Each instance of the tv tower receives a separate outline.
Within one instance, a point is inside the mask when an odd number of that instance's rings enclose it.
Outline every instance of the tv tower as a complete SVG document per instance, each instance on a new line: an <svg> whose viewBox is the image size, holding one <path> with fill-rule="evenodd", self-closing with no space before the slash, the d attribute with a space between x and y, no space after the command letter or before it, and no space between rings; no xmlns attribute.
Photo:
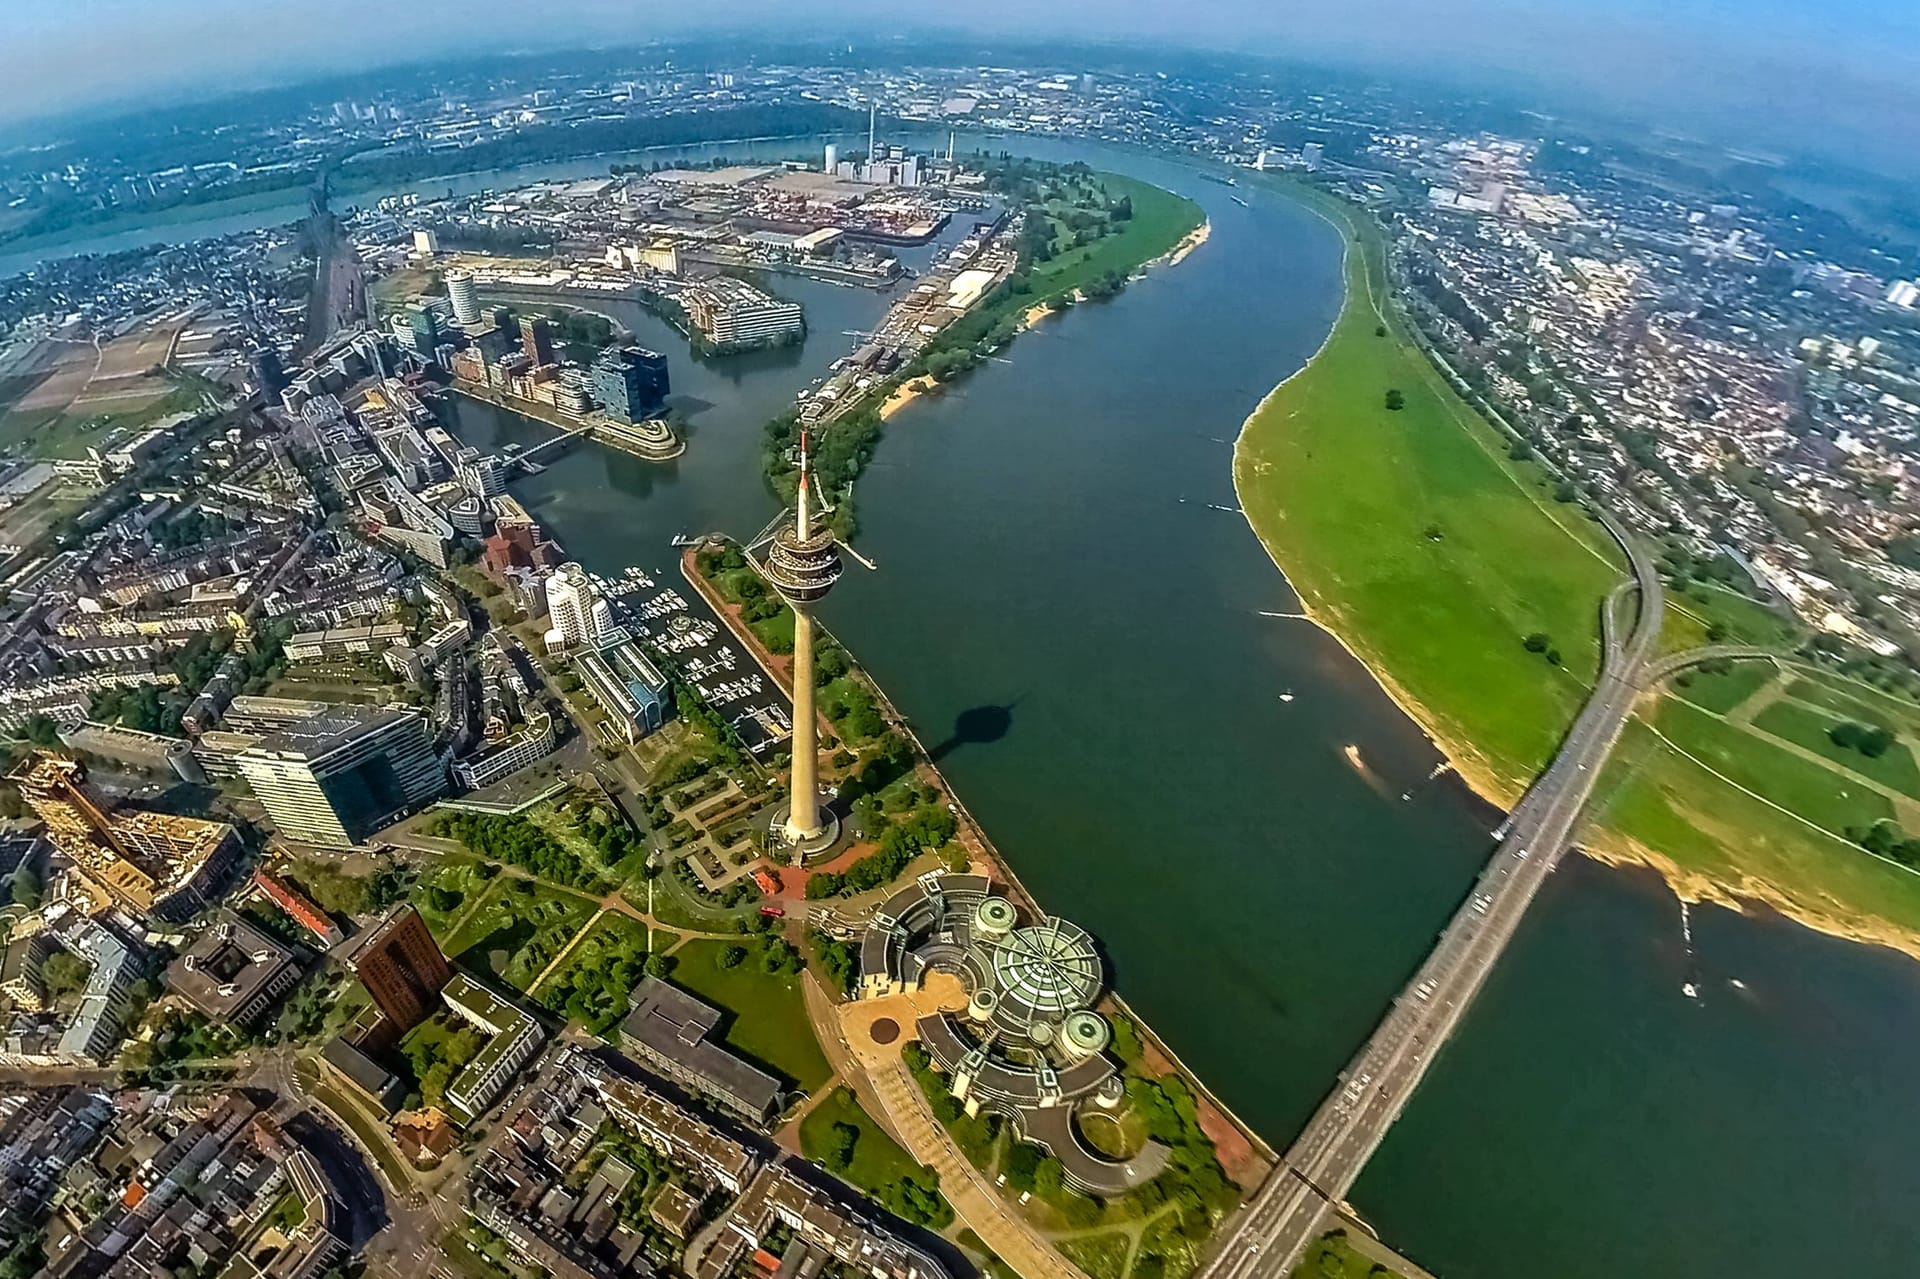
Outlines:
<svg viewBox="0 0 1920 1279"><path fill-rule="evenodd" d="M767 554L766 575L794 611L793 676L790 799L785 820L778 832L799 857L831 846L838 833L838 820L821 809L817 778L817 721L815 704L812 607L829 592L841 574L842 565L836 540L830 528L814 526L810 504L810 470L807 434L802 431L796 521L775 534Z"/></svg>

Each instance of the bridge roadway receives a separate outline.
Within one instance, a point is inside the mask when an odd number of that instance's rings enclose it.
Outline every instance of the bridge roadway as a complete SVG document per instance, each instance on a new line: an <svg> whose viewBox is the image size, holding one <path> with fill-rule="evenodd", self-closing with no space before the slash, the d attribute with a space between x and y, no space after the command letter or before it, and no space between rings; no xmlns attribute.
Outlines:
<svg viewBox="0 0 1920 1279"><path fill-rule="evenodd" d="M1656 567L1609 517L1600 520L1626 551L1634 577L1602 602L1602 668L1595 687L1548 769L1533 784L1498 832L1501 842L1439 940L1272 1174L1246 1205L1197 1279L1271 1279L1286 1275L1324 1230L1515 933L1528 906L1564 851L1605 761L1624 729L1658 638L1664 602ZM1639 606L1631 632L1623 638L1614 611L1629 588L1638 592Z"/></svg>

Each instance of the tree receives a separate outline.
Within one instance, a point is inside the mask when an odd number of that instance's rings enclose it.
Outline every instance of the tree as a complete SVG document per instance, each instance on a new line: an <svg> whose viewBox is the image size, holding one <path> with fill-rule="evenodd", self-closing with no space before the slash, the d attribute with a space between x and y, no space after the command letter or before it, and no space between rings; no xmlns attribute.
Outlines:
<svg viewBox="0 0 1920 1279"><path fill-rule="evenodd" d="M657 953L649 956L645 962L645 970L647 974L663 980L674 968L676 961L673 956Z"/></svg>
<svg viewBox="0 0 1920 1279"><path fill-rule="evenodd" d="M1398 388L1392 388L1386 392L1384 401L1386 409L1390 411L1400 411L1404 406L1405 400L1404 395Z"/></svg>
<svg viewBox="0 0 1920 1279"><path fill-rule="evenodd" d="M853 1154L861 1135L859 1127L844 1121L836 1121L831 1127L823 1159L826 1166L837 1172L844 1172L851 1165Z"/></svg>
<svg viewBox="0 0 1920 1279"><path fill-rule="evenodd" d="M63 950L55 950L42 964L42 978L49 1001L57 1001L69 994L76 993L85 986L91 969L85 961Z"/></svg>
<svg viewBox="0 0 1920 1279"><path fill-rule="evenodd" d="M1545 653L1550 648L1550 637L1544 632L1535 632L1526 636L1523 640L1523 646L1527 651L1535 653Z"/></svg>
<svg viewBox="0 0 1920 1279"><path fill-rule="evenodd" d="M22 865L16 871L11 881L11 897L13 902L28 910L38 909L44 898L44 887L38 875L31 866Z"/></svg>
<svg viewBox="0 0 1920 1279"><path fill-rule="evenodd" d="M1843 749L1859 749L1863 727L1853 721L1842 721L1832 726L1828 731L1828 735L1833 744Z"/></svg>
<svg viewBox="0 0 1920 1279"><path fill-rule="evenodd" d="M738 966L747 956L746 948L738 945L729 945L720 952L717 958L718 965L724 969L730 969Z"/></svg>
<svg viewBox="0 0 1920 1279"><path fill-rule="evenodd" d="M1578 490L1574 483L1570 481L1564 480L1557 484L1553 492L1553 497L1556 502L1567 503L1575 501L1578 496Z"/></svg>

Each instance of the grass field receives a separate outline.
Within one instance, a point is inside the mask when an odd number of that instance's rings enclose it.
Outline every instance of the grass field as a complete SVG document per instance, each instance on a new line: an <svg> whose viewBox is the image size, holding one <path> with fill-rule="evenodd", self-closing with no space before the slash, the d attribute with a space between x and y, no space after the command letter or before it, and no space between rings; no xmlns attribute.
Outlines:
<svg viewBox="0 0 1920 1279"><path fill-rule="evenodd" d="M1891 728L1920 738L1920 705L1855 682L1828 675L1811 675L1801 671L1790 681L1785 690L1788 697L1864 723Z"/></svg>
<svg viewBox="0 0 1920 1279"><path fill-rule="evenodd" d="M523 992L595 913L593 904L574 895L503 875L495 888L461 922L456 932L442 943L448 955L484 978L490 977Z"/></svg>
<svg viewBox="0 0 1920 1279"><path fill-rule="evenodd" d="M1764 732L1818 754L1845 770L1920 800L1920 771L1907 744L1897 740L1879 757L1870 757L1858 750L1835 743L1828 732L1843 721L1819 710L1782 700L1765 707L1753 719L1754 726Z"/></svg>
<svg viewBox="0 0 1920 1279"><path fill-rule="evenodd" d="M731 1014L724 1036L728 1045L803 1089L814 1090L831 1078L831 1069L815 1037L805 1009L799 973L767 974L761 966L762 942L744 938L738 943L703 939L689 941L673 953L677 961L670 980ZM734 968L722 968L717 960L726 947L737 944L747 946L748 957Z"/></svg>
<svg viewBox="0 0 1920 1279"><path fill-rule="evenodd" d="M1894 815L1891 800L1864 786L1845 787L1845 779L1825 767L1804 759L1678 700L1664 699L1653 718L1658 731L1680 749L1743 788L1760 795L1833 834L1843 836L1850 828L1865 827Z"/></svg>
<svg viewBox="0 0 1920 1279"><path fill-rule="evenodd" d="M1671 687L1674 694L1703 709L1725 715L1742 705L1777 676L1777 670L1770 665L1758 662L1735 663L1728 671L1718 673L1698 671L1687 673L1673 681Z"/></svg>
<svg viewBox="0 0 1920 1279"><path fill-rule="evenodd" d="M824 1098L802 1119L799 1135L803 1154L817 1162L824 1162L825 1152L831 1148L833 1126L845 1122L859 1131L848 1167L833 1170L851 1184L876 1195L886 1187L920 1172L920 1166L867 1114L849 1089L840 1086Z"/></svg>
<svg viewBox="0 0 1920 1279"><path fill-rule="evenodd" d="M1297 184L1286 188L1341 227L1348 241L1346 305L1323 349L1301 373L1273 392L1246 424L1235 455L1236 484L1249 519L1313 614L1346 642L1440 742L1472 785L1496 800L1510 803L1541 768L1585 697L1598 660L1598 605L1624 573L1620 555L1577 505L1553 502L1549 484L1533 462L1511 460L1500 432L1451 392L1388 302L1383 243L1377 225L1342 202ZM1714 713L1740 706L1774 676L1765 666L1740 666L1727 676L1701 676L1640 712L1672 745L1636 722L1603 781L1598 823L1581 838L1604 855L1652 860L1691 885L1763 897L1811 922L1920 947L1920 879L1867 853L1844 835L1894 813L1891 799ZM1727 640L1788 646L1800 633L1790 620L1732 592L1697 584L1671 597L1664 638L1669 649L1694 647L1716 626ZM1565 661L1557 668L1522 647L1523 636L1544 632ZM1905 728L1920 711L1888 701L1881 713ZM1401 391L1402 409L1385 408L1387 390ZM1886 701L1849 685L1848 699ZM1823 698L1840 696L1822 676Z"/></svg>
<svg viewBox="0 0 1920 1279"><path fill-rule="evenodd" d="M1432 719L1449 745L1461 748L1463 770L1484 780L1501 798L1513 799L1544 762L1581 704L1598 666L1598 604L1624 573L1622 557L1577 507L1553 502L1535 467L1508 465L1498 433L1455 397L1385 305L1379 234L1364 228L1353 234L1346 267L1348 300L1330 338L1308 369L1272 393L1247 423L1235 455L1235 478L1247 516L1311 608ZM1562 669L1521 647L1524 637L1542 631L1564 657ZM1399 412L1384 408L1389 388L1405 396Z"/></svg>

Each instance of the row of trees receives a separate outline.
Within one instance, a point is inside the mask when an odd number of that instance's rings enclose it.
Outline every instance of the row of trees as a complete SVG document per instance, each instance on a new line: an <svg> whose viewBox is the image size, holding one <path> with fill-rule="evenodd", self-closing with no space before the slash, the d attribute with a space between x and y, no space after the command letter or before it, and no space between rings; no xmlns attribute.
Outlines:
<svg viewBox="0 0 1920 1279"><path fill-rule="evenodd" d="M457 840L476 854L520 868L546 880L583 891L603 887L597 872L540 826L524 818L452 811L437 818L430 826L431 833Z"/></svg>
<svg viewBox="0 0 1920 1279"><path fill-rule="evenodd" d="M926 804L905 821L888 827L880 835L876 851L857 860L843 872L823 871L809 875L805 894L810 900L862 892L886 884L897 878L920 852L941 847L957 833L957 819L945 807Z"/></svg>

